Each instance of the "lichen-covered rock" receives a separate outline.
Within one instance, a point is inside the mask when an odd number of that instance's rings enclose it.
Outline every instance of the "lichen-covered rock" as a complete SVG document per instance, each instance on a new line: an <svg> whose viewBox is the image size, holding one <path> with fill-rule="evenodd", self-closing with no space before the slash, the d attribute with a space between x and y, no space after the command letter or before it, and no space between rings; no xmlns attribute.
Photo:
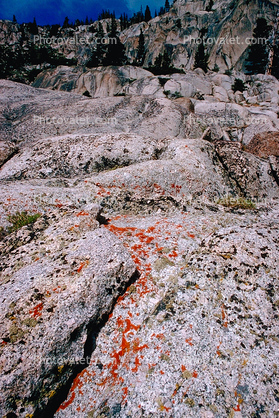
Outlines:
<svg viewBox="0 0 279 418"><path fill-rule="evenodd" d="M52 403L56 402L61 390L69 383L76 371L88 364L93 347L93 339L106 316L110 313L116 299L123 291L137 269L127 251L114 235L98 225L99 208L95 205L78 210L64 208L44 215L32 226L26 226L6 237L1 243L1 326L0 335L1 343L0 354L1 376L0 383L1 417L10 412L20 416L42 416Z"/></svg>
<svg viewBox="0 0 279 418"><path fill-rule="evenodd" d="M267 158L272 155L278 157L279 157L279 132L264 132L254 136L253 138L245 148L245 151L249 152L262 158Z"/></svg>
<svg viewBox="0 0 279 418"><path fill-rule="evenodd" d="M227 171L230 178L234 182L237 189L245 196L259 199L272 198L276 196L278 191L278 186L274 177L270 171L270 166L269 162L263 162L258 158L246 152L242 151L239 143L233 143L225 141L217 141L216 146L216 150L220 160L224 167Z"/></svg>

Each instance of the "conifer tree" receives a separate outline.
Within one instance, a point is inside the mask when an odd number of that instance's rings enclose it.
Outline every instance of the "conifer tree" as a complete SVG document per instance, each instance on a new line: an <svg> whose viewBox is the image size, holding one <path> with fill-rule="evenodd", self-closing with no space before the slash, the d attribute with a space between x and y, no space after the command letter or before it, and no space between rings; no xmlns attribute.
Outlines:
<svg viewBox="0 0 279 418"><path fill-rule="evenodd" d="M169 0L166 0L165 3L165 8L164 6L165 12L169 12L170 8L170 5Z"/></svg>
<svg viewBox="0 0 279 418"><path fill-rule="evenodd" d="M139 44L138 43L137 54L136 61L138 65L142 66L144 62L145 54L145 45L144 36L142 30L143 29L140 29Z"/></svg>
<svg viewBox="0 0 279 418"><path fill-rule="evenodd" d="M146 7L144 19L146 23L147 22L152 19L152 18L149 6L147 5Z"/></svg>
<svg viewBox="0 0 279 418"><path fill-rule="evenodd" d="M199 45L196 53L195 56L194 68L200 68L205 72L209 71L208 70L208 62L209 56L205 51L203 39L203 37L202 36L202 41Z"/></svg>
<svg viewBox="0 0 279 418"><path fill-rule="evenodd" d="M269 35L270 37L271 26L269 26L264 18L258 18L256 24L253 34L253 39L254 39L253 43L249 48L248 57L246 61L246 70L248 74L257 74L261 73L264 74L268 63L268 47L267 49Z"/></svg>

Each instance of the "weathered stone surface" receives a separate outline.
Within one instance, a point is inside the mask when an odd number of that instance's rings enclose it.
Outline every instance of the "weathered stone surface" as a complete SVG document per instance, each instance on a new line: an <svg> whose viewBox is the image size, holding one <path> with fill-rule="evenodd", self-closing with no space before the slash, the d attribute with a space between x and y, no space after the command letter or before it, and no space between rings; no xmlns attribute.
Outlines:
<svg viewBox="0 0 279 418"><path fill-rule="evenodd" d="M0 174L0 179L22 179L33 178L72 177L88 175L102 171L115 169L142 162L146 160L157 160L164 150L168 142L167 140L156 141L136 135L126 134L107 135L76 135L60 137L56 137L42 140L24 147L22 151L3 167Z"/></svg>
<svg viewBox="0 0 279 418"><path fill-rule="evenodd" d="M41 212L43 216L33 225L26 226L2 239L0 249L2 256L1 362L3 373L1 391L2 415L14 411L21 418L36 411L35 416L48 418L54 411L61 388L84 364L89 366L75 378L67 399L56 412L57 417L139 416L172 417L252 416L263 411L274 416L277 410L278 382L275 366L278 362L277 276L278 272L278 157L272 156L267 160L242 150L241 141L251 115L258 108L276 130L276 110L271 102L254 107L218 102L212 91L204 101L200 86L192 98L118 97L87 99L72 93L48 91L1 80L1 125L6 134L12 126L13 139L21 149L1 167L0 227L9 227L9 215L18 211ZM61 117L70 118L90 116L116 119L117 123L89 124L85 121L72 123L34 123L34 114L43 118ZM216 203L227 196L252 198L257 206L252 210L230 207L230 199ZM141 275L118 301L106 324L103 316L111 311L114 301L128 283L137 266ZM143 89L158 82L162 90L168 80L183 81L183 75L147 79ZM209 82L205 89L214 87L211 77L198 70L188 76ZM88 351L93 351L90 363L82 364ZM100 217L98 203L104 208L106 220ZM233 116L241 121L241 127L227 119Z"/></svg>
<svg viewBox="0 0 279 418"><path fill-rule="evenodd" d="M253 138L245 148L246 151L258 156L262 158L267 158L272 155L279 157L279 132L264 132L253 137Z"/></svg>
<svg viewBox="0 0 279 418"><path fill-rule="evenodd" d="M209 208L198 209L190 208L188 213L167 215L154 214L143 217L113 217L107 227L120 237L130 250L142 274L141 278L127 290L122 300L117 303L112 316L100 333L91 363L86 372L80 374L73 385L66 402L61 406L55 417L87 416L96 418L101 415L128 417L152 416L159 417L209 417L218 416L247 417L263 410L276 415L278 396L277 390L278 382L277 370L278 356L278 262L278 207L268 211L223 211L216 205Z"/></svg>
<svg viewBox="0 0 279 418"><path fill-rule="evenodd" d="M10 143L5 141L0 141L0 167L10 158L16 153L16 147L14 146Z"/></svg>
<svg viewBox="0 0 279 418"><path fill-rule="evenodd" d="M269 162L263 163L257 158L248 153L241 151L240 144L236 143L235 144L225 141L218 141L216 144L216 150L221 162L227 171L230 178L234 181L236 186L243 195L250 198L252 197L262 199L273 196L274 198L277 193L277 185L274 177L270 171Z"/></svg>
<svg viewBox="0 0 279 418"><path fill-rule="evenodd" d="M107 314L109 314L116 299L125 288L135 272L136 268L127 251L115 236L104 228L100 228L97 220L100 209L94 205L81 210L61 209L42 216L34 225L24 227L10 235L1 242L2 261L1 278L1 377L0 381L1 393L1 417L10 412L22 417L29 415L42 416L47 405L53 402L63 387L71 378L79 366L88 364L92 349L93 339Z"/></svg>
<svg viewBox="0 0 279 418"><path fill-rule="evenodd" d="M151 77L153 74L141 68L131 66L117 67L100 67L92 69L87 69L76 67L75 68L63 66L60 66L52 70L47 70L39 74L34 83L33 82L33 87L48 88L55 90L70 91L81 94L85 93L86 91L90 93L91 97L102 97L115 96L124 92L125 92L125 87L135 80ZM153 95L153 90L148 93Z"/></svg>

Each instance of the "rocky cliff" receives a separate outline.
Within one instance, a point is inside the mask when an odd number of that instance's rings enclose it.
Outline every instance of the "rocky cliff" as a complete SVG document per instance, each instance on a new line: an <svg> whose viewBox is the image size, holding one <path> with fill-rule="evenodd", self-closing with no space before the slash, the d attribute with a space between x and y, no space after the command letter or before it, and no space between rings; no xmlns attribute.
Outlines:
<svg viewBox="0 0 279 418"><path fill-rule="evenodd" d="M277 1L263 0L232 0L228 1L216 0L210 8L208 1L178 0L173 3L170 11L149 21L131 25L129 28L121 31L120 22L117 22L117 27L120 38L125 47L125 52L129 63L133 63L136 58L140 32L142 30L144 37L145 56L143 66L148 67L153 65L157 56L166 49L175 68L186 70L193 69L195 53L201 41L204 42L206 51L209 55L209 65L210 69L217 68L222 72L234 70L243 70L248 47L251 43L256 22L259 17L266 19L267 23L273 27L276 21L279 5ZM0 44L9 45L14 48L30 43L37 46L49 46L69 59L76 58L79 65L86 65L98 43L98 22L88 25L79 26L74 29L70 28L60 28L57 34L52 36L48 28L38 28L38 35L31 35L25 27L23 33L19 25L8 21L0 21ZM108 36L107 28L110 22L109 18L101 21L105 40Z"/></svg>

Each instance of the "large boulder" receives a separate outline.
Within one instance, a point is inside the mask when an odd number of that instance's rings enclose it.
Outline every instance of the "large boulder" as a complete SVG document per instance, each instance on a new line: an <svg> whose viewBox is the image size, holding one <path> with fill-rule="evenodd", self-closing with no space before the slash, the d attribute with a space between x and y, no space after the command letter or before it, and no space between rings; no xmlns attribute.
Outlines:
<svg viewBox="0 0 279 418"><path fill-rule="evenodd" d="M246 151L258 156L262 158L267 158L272 155L274 156L279 157L279 132L264 132L254 136L253 138L245 148Z"/></svg>

